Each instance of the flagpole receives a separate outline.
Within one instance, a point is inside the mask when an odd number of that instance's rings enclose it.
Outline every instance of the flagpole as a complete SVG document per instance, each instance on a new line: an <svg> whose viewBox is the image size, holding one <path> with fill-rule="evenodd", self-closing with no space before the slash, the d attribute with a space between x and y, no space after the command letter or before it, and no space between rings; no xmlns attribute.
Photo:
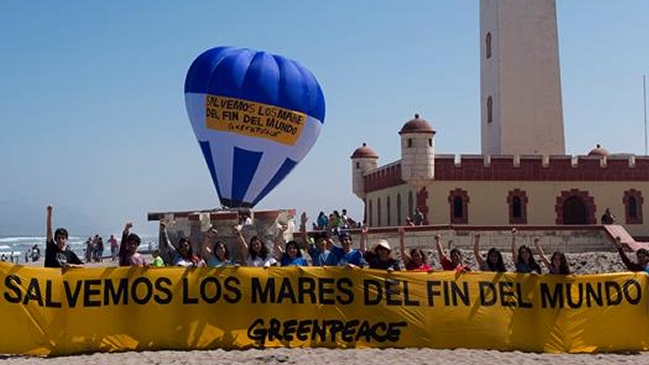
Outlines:
<svg viewBox="0 0 649 365"><path fill-rule="evenodd" d="M642 75L642 100L644 104L644 153L646 157L647 155L647 75Z"/></svg>

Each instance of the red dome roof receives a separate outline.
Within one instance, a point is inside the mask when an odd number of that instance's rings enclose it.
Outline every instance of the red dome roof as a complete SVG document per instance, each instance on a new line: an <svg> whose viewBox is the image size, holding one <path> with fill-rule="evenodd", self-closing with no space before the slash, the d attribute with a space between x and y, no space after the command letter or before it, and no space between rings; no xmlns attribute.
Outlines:
<svg viewBox="0 0 649 365"><path fill-rule="evenodd" d="M414 119L411 120L405 123L399 133L399 134L410 133L435 133L431 125L425 120L420 118L419 114L415 114Z"/></svg>
<svg viewBox="0 0 649 365"><path fill-rule="evenodd" d="M352 159L357 158L378 158L378 156L375 151L371 148L365 143L363 143L363 145L355 150L352 155L351 157Z"/></svg>
<svg viewBox="0 0 649 365"><path fill-rule="evenodd" d="M598 144L597 144L595 149L592 149L588 154L588 156L599 156L601 157L610 155L607 149L603 148Z"/></svg>

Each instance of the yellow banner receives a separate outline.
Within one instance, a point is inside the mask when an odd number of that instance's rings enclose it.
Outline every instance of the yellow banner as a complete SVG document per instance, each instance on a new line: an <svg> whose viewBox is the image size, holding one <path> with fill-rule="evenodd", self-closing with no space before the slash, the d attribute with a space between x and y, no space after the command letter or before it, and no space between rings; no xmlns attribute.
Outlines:
<svg viewBox="0 0 649 365"><path fill-rule="evenodd" d="M0 263L0 322L5 330L0 341L0 353L43 355L62 355L100 351L175 349L242 349L254 347L324 347L337 348L398 347L463 348L556 352L649 351L649 324L646 273L621 273L585 276L568 276L438 272L434 273L396 272L340 268L223 268L219 269L141 268L72 269L63 274L60 270L29 267Z"/></svg>
<svg viewBox="0 0 649 365"><path fill-rule="evenodd" d="M242 135L253 137L264 138L287 145L294 145L301 134L303 126L306 122L307 118L306 114L272 105L234 98L212 95L206 95L206 126L211 129L232 132Z"/></svg>

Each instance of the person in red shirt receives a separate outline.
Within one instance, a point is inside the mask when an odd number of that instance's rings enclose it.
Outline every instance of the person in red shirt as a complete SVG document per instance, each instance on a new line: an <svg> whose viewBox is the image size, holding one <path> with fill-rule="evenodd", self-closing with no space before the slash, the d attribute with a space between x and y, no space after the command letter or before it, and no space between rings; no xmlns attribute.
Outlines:
<svg viewBox="0 0 649 365"><path fill-rule="evenodd" d="M437 248L442 268L442 270L449 271L455 271L460 272L471 271L468 265L463 264L462 255L460 251L456 248L453 248L450 252L450 259L445 253L440 240L440 236L436 234L435 239Z"/></svg>
<svg viewBox="0 0 649 365"><path fill-rule="evenodd" d="M410 249L410 254L407 253L405 247L405 230L404 226L399 228L400 246L400 253L405 266L406 270L419 271L429 271L433 268L427 263L427 259L426 255L422 249L418 247Z"/></svg>

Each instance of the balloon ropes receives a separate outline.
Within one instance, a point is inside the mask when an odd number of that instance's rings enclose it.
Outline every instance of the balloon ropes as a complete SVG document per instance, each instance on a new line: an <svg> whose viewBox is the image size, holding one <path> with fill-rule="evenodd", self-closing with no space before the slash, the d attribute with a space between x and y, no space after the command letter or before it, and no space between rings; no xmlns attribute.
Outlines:
<svg viewBox="0 0 649 365"><path fill-rule="evenodd" d="M222 205L229 208L253 207L284 179L307 154L317 139L324 123L325 111L324 95L316 79L311 72L295 61L281 56L255 50L230 47L218 47L206 51L195 59L188 71L185 83L185 97L187 112Z"/></svg>

